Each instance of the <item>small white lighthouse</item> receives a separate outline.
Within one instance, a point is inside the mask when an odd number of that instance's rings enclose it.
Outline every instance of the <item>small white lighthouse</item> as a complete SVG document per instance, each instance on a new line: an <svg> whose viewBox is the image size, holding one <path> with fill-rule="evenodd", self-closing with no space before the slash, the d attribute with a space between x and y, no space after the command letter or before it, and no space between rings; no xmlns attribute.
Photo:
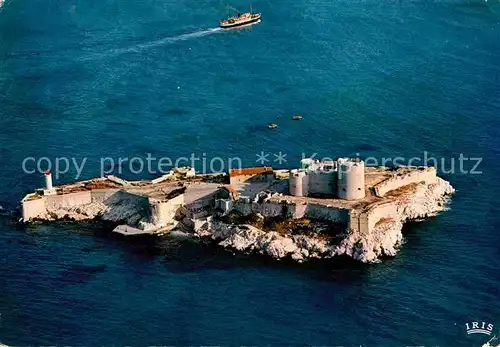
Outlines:
<svg viewBox="0 0 500 347"><path fill-rule="evenodd" d="M52 175L50 170L47 170L45 173L45 179L46 187L44 190L44 195L55 195L57 194L55 189L53 187L52 179Z"/></svg>

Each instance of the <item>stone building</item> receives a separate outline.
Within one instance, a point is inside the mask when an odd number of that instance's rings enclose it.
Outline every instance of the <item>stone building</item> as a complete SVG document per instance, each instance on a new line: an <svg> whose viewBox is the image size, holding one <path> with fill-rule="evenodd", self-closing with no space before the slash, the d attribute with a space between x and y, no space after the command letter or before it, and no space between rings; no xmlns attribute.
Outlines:
<svg viewBox="0 0 500 347"><path fill-rule="evenodd" d="M301 169L290 170L289 183L289 194L295 196L327 196L336 197L347 200L357 200L365 197L365 181L364 162L358 159L340 158L334 161L326 161L322 162L308 158L301 161Z"/></svg>

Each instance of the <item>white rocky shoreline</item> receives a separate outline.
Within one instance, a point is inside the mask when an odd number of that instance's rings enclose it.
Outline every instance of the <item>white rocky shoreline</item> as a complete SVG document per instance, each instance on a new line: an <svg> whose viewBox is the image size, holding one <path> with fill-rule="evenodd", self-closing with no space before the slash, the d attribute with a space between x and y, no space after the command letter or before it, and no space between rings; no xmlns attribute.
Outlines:
<svg viewBox="0 0 500 347"><path fill-rule="evenodd" d="M367 168L364 174L369 181L366 185L366 198L349 200L327 197L311 197L292 195L277 189L288 181L279 178L280 172L274 172L272 180L262 186L262 182L249 184L253 188L256 184L260 190L253 190L253 196L243 196L231 186L218 183L191 181L183 176L170 181L160 178L155 181L129 182L113 177L80 182L60 188L63 192L53 190L50 195L28 194L23 201L23 222L79 221L92 220L110 223L116 232L126 235L163 235L179 229L193 238L209 240L224 248L238 252L262 254L278 259L290 258L298 262L339 257L348 257L362 263L374 263L385 257L395 257L403 241L402 227L406 222L422 220L432 217L448 208L450 196L456 192L449 182L437 176L434 168L416 167L402 167L397 169L379 168ZM230 219L235 213L243 218ZM244 193L245 185L240 185L240 191Z"/></svg>
<svg viewBox="0 0 500 347"><path fill-rule="evenodd" d="M210 217L203 221L194 220L194 235L201 238L209 238L222 247L246 253L256 253L265 254L275 259L290 257L295 260L301 262L311 259L326 259L344 255L361 262L366 263L377 262L381 257L388 256L392 257L396 255L403 240L402 230L404 223L429 218L446 209L450 201L449 196L455 192L450 183L438 177L436 184L421 185L409 196L397 201L398 218L386 221L375 227L370 234L362 234L350 229L344 232L342 241L337 245L331 242L331 237L304 235L282 234L275 231L264 231L251 225L233 225L222 222Z"/></svg>

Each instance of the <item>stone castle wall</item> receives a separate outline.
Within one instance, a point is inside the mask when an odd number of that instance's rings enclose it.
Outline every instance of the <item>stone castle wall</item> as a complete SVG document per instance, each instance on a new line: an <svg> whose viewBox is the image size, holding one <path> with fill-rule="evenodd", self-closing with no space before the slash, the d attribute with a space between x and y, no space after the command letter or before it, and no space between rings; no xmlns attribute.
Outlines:
<svg viewBox="0 0 500 347"><path fill-rule="evenodd" d="M48 209L52 210L63 209L67 210L75 207L99 202L103 203L110 202L115 202L124 199L128 200L141 199L145 199L144 197L138 196L116 189L100 189L102 190L83 191L57 195L43 196L34 200L30 200L24 199L22 202L22 215L25 222L45 215Z"/></svg>
<svg viewBox="0 0 500 347"><path fill-rule="evenodd" d="M157 202L151 199L150 198L149 202L151 209L151 217L154 224L158 225L162 225L172 223L176 214L179 210L185 203L184 198L184 194L183 194L164 202Z"/></svg>
<svg viewBox="0 0 500 347"><path fill-rule="evenodd" d="M56 209L63 208L67 209L76 206L88 204L92 202L92 196L91 191L80 191L82 192L77 192L59 195L44 196L45 202L45 208Z"/></svg>
<svg viewBox="0 0 500 347"><path fill-rule="evenodd" d="M349 229L354 232L360 235L370 235L372 231L375 227L378 222L384 218L398 220L398 211L396 202L390 201L388 202L380 203L372 206L366 210L353 210L349 211Z"/></svg>
<svg viewBox="0 0 500 347"><path fill-rule="evenodd" d="M30 220L38 217L44 214L46 210L45 205L45 197L44 199L43 197L38 199L26 201L22 201L22 213L23 221L26 222Z"/></svg>
<svg viewBox="0 0 500 347"><path fill-rule="evenodd" d="M315 219L319 219L342 223L347 223L349 214L347 209L342 209L326 206L328 205L312 204L307 204L306 215L309 218Z"/></svg>
<svg viewBox="0 0 500 347"><path fill-rule="evenodd" d="M398 217L397 204L394 202L387 202L375 206L364 214L367 216L367 221L370 232L380 220L384 218L388 218L396 220Z"/></svg>
<svg viewBox="0 0 500 347"><path fill-rule="evenodd" d="M239 201L234 204L233 208L244 215L256 214L259 213L266 217L276 217L281 216L285 218L295 218L293 219L304 218L319 219L342 223L347 223L349 219L349 211L346 209L341 209L319 204L285 204L275 201L268 201L260 203L253 202L249 203Z"/></svg>
<svg viewBox="0 0 500 347"><path fill-rule="evenodd" d="M422 170L416 171L412 171L408 173L402 174L395 174L391 177L381 182L374 186L374 191L377 196L382 197L388 192L402 187L410 184L425 181L423 182L430 183L436 181L437 177L435 168L430 167L428 168L422 168Z"/></svg>

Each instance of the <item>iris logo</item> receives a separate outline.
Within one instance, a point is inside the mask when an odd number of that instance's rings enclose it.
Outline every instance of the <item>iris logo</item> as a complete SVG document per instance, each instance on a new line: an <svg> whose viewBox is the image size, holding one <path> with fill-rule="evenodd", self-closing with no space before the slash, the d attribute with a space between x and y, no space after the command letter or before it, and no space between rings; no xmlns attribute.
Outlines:
<svg viewBox="0 0 500 347"><path fill-rule="evenodd" d="M473 334L480 334L491 335L492 332L494 327L493 324L484 322L470 322L472 323L467 323L465 324L466 328L466 331L468 335Z"/></svg>

